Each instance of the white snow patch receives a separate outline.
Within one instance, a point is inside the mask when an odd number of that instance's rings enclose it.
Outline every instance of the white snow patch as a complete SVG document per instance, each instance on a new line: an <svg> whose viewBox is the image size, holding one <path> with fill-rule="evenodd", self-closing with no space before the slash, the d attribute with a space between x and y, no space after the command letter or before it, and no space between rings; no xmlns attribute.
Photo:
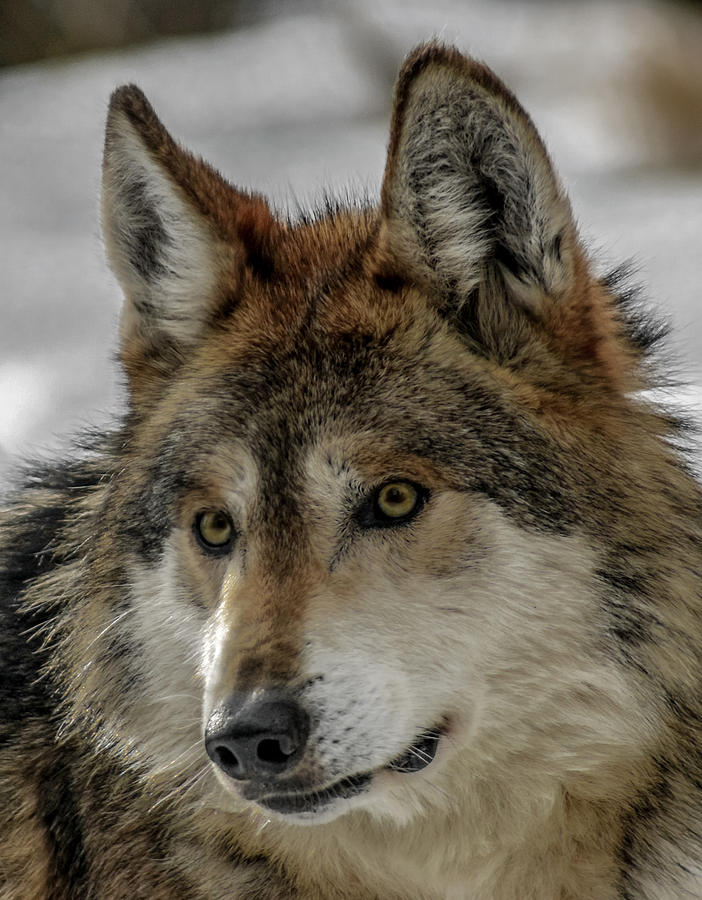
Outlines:
<svg viewBox="0 0 702 900"><path fill-rule="evenodd" d="M9 453L16 453L32 432L35 421L41 419L47 415L53 400L52 393L52 373L47 367L36 361L25 361L14 359L0 365L0 445Z"/></svg>

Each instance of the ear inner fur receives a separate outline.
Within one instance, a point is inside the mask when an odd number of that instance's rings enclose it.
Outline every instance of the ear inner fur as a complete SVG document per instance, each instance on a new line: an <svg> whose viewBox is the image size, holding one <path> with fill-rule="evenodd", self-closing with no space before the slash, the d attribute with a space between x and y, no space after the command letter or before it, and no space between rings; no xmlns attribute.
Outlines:
<svg viewBox="0 0 702 900"><path fill-rule="evenodd" d="M131 84L117 89L112 96L107 122L103 171L103 221L108 257L126 295L122 318L122 358L129 374L133 397L143 393L139 385L167 375L179 364L184 349L198 342L206 328L229 315L237 302L245 267L257 276L270 277L276 268L273 259L277 233L282 229L262 197L236 190L211 167L179 146L169 134L140 90Z"/></svg>
<svg viewBox="0 0 702 900"><path fill-rule="evenodd" d="M447 317L459 317L474 337L473 349L508 364L515 346L523 351L524 341L536 339L569 363L621 388L623 384L619 326L605 291L594 291L585 254L581 247L568 201L533 122L510 91L488 68L450 48L432 42L417 49L403 65L396 91L386 170L382 190L381 221L377 251L377 276L387 281L403 277L427 290Z"/></svg>

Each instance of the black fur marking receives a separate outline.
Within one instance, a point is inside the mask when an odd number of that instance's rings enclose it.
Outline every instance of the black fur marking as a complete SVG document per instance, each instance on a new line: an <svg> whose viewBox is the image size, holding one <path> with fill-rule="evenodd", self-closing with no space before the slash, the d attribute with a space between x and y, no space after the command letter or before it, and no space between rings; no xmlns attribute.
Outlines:
<svg viewBox="0 0 702 900"><path fill-rule="evenodd" d="M638 571L632 567L624 569L614 554L610 565L600 568L595 574L606 584L606 597L603 608L609 631L616 640L624 660L630 664L635 664L634 650L654 640L654 633L657 628L662 628L662 623L653 611L651 602L648 597L647 580L642 571ZM627 551L622 548L619 559L627 559Z"/></svg>
<svg viewBox="0 0 702 900"><path fill-rule="evenodd" d="M491 343L489 331L485 327L485 323L479 309L479 289L475 288L462 304L454 293L445 297L445 305L438 309L439 314L451 324L466 341L471 351L486 358L490 356L490 347Z"/></svg>
<svg viewBox="0 0 702 900"><path fill-rule="evenodd" d="M380 290L395 294L399 293L405 285L405 281L399 275L392 273L388 274L384 273L376 273L374 276L375 283Z"/></svg>
<svg viewBox="0 0 702 900"><path fill-rule="evenodd" d="M164 543L173 528L172 512L174 504L187 487L187 482L182 473L182 462L173 466L172 461L164 463L157 455L157 460L147 471L141 485L142 489L132 492L121 505L119 510L118 527L120 534L126 539L128 548L136 550L145 560L153 563L158 560L162 552Z"/></svg>
<svg viewBox="0 0 702 900"><path fill-rule="evenodd" d="M40 779L39 801L41 805L40 813L49 841L54 870L54 889L58 898L65 895L58 891L56 882L67 884L80 884L85 882L87 867L86 855L82 836L81 819L76 801L81 791L76 791L68 764L62 761L62 756L58 752L43 772Z"/></svg>
<svg viewBox="0 0 702 900"><path fill-rule="evenodd" d="M508 246L505 242L498 240L495 244L493 254L495 261L502 267L506 269L517 278L525 283L532 282L537 282L538 278L531 267L525 264Z"/></svg>
<svg viewBox="0 0 702 900"><path fill-rule="evenodd" d="M136 179L121 185L122 201L129 210L134 223L129 230L125 229L120 233L120 240L125 242L129 263L145 281L150 282L164 275L167 269L161 258L163 248L170 244L170 240L159 215L150 196L147 182Z"/></svg>
<svg viewBox="0 0 702 900"><path fill-rule="evenodd" d="M0 580L3 596L17 597L27 582L49 571L55 563L54 552L54 545L57 533L62 528L68 510L61 504L54 506L32 509L25 514L15 526L12 542L2 549Z"/></svg>
<svg viewBox="0 0 702 900"><path fill-rule="evenodd" d="M613 588L626 594L631 594L646 595L646 581L641 574L634 571L625 571L621 569L614 568L612 569L600 569L596 574L610 584Z"/></svg>
<svg viewBox="0 0 702 900"><path fill-rule="evenodd" d="M558 233L553 240L551 250L551 254L557 261L561 261L562 238L562 234Z"/></svg>
<svg viewBox="0 0 702 900"><path fill-rule="evenodd" d="M632 281L635 266L630 262L620 265L602 278L601 282L614 298L623 321L627 335L633 346L648 355L660 346L670 334L671 328L670 322L655 316L642 300L642 289Z"/></svg>
<svg viewBox="0 0 702 900"><path fill-rule="evenodd" d="M225 326L240 304L240 297L235 293L227 296L217 305L214 306L209 317L209 325L216 328L218 326Z"/></svg>
<svg viewBox="0 0 702 900"><path fill-rule="evenodd" d="M40 488L65 493L67 498L82 490L93 488L99 480L92 466L86 465L87 455L95 452L94 443L105 444L105 436L101 434L92 435L88 432L83 438L76 441L77 452L86 454L86 459L54 460L34 462L23 470L18 489L10 495L10 501L24 489Z"/></svg>
<svg viewBox="0 0 702 900"><path fill-rule="evenodd" d="M260 247L247 247L247 254L246 263L254 276L263 281L267 281L272 279L276 272L275 261L273 255L266 248Z"/></svg>
<svg viewBox="0 0 702 900"><path fill-rule="evenodd" d="M634 661L630 651L643 646L651 637L650 625L656 620L652 615L645 616L640 609L635 607L625 599L617 600L609 597L605 606L607 618L610 622L610 631L620 645L624 657L630 664Z"/></svg>
<svg viewBox="0 0 702 900"><path fill-rule="evenodd" d="M38 653L40 641L35 632L46 622L44 617L19 612L23 592L34 579L46 573L61 562L53 549L57 534L64 522L68 510L59 502L56 506L46 505L18 515L18 520L13 523L0 552L0 658L4 675L0 680L0 736L5 724L17 723L28 717L51 716L51 705L47 685L41 681L41 658ZM57 471L53 483L63 481L63 474Z"/></svg>

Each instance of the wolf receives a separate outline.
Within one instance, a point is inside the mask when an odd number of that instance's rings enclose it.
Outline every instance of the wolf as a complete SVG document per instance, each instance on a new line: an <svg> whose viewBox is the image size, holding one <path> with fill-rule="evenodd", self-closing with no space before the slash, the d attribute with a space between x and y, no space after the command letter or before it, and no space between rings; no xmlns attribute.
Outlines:
<svg viewBox="0 0 702 900"><path fill-rule="evenodd" d="M434 41L411 52L397 82L380 204L333 202L295 219L273 210L262 196L236 188L173 140L137 86L120 87L110 99L104 152L103 223L108 258L125 295L119 350L130 397L115 429L83 439L66 461L28 465L3 506L0 535L0 898L59 900L130 898L207 900L678 900L702 897L702 496L684 452L681 424L649 398L658 381L652 354L662 332L643 319L620 275L601 277L579 237L571 207L535 126L516 98L488 67Z"/></svg>

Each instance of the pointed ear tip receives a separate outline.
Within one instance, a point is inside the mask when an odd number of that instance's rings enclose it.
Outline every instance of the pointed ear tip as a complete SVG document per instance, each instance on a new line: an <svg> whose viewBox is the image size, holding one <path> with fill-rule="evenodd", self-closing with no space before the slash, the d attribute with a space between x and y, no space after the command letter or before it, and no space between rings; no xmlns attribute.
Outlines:
<svg viewBox="0 0 702 900"><path fill-rule="evenodd" d="M153 149L163 138L165 131L164 127L143 91L134 84L126 84L115 89L110 98L105 130L104 161L108 159L113 149L121 145L125 137L135 132L143 144Z"/></svg>
<svg viewBox="0 0 702 900"><path fill-rule="evenodd" d="M149 104L145 94L136 84L130 83L119 86L112 92L109 102L109 110L117 112L122 111L128 113L136 108L139 108Z"/></svg>
<svg viewBox="0 0 702 900"><path fill-rule="evenodd" d="M466 54L462 53L454 44L447 43L435 38L417 44L408 55L408 59L415 58L423 58L450 59L454 57L465 58Z"/></svg>
<svg viewBox="0 0 702 900"><path fill-rule="evenodd" d="M432 40L420 44L410 51L403 64L401 72L420 71L432 65L455 68L465 72L474 69L478 71L488 69L485 65L471 56L463 52L453 45L436 40Z"/></svg>
<svg viewBox="0 0 702 900"><path fill-rule="evenodd" d="M473 82L490 93L498 94L506 98L511 96L511 92L489 66L477 59L460 51L457 47L434 40L416 46L409 54L401 67L398 84L407 85L423 72L429 69L447 70L450 77L459 76Z"/></svg>
<svg viewBox="0 0 702 900"><path fill-rule="evenodd" d="M120 117L126 117L133 125L150 124L158 121L156 114L145 94L137 85L130 83L118 87L112 92L109 102L107 120L107 126L108 132L113 127Z"/></svg>
<svg viewBox="0 0 702 900"><path fill-rule="evenodd" d="M415 46L406 57L400 69L399 80L402 81L414 76L429 66L434 63L445 64L455 60L464 58L458 49L437 40L431 40Z"/></svg>

